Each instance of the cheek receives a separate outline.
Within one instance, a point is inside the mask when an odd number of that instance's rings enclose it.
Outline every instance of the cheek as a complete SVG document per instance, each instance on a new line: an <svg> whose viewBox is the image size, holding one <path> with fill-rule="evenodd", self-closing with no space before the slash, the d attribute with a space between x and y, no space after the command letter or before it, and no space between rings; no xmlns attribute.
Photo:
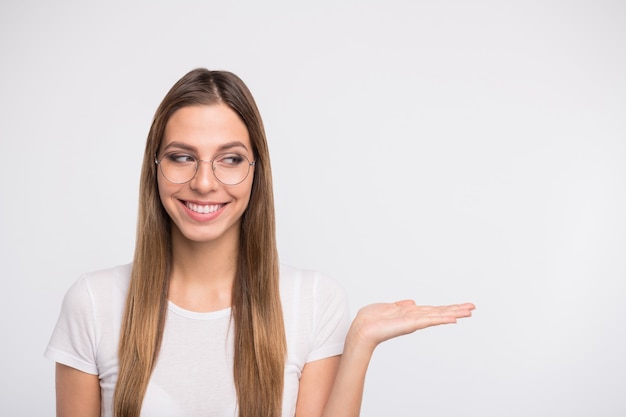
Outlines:
<svg viewBox="0 0 626 417"><path fill-rule="evenodd" d="M239 210L241 214L245 213L249 206L251 199L252 184L250 183L241 184L237 189L233 191L231 195L238 200Z"/></svg>

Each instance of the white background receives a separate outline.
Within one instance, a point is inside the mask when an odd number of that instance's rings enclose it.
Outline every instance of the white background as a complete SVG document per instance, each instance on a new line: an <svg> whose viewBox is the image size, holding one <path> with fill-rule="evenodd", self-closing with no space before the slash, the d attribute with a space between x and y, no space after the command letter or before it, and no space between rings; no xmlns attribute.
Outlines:
<svg viewBox="0 0 626 417"><path fill-rule="evenodd" d="M66 290L81 273L131 261L134 244L138 179L145 138L155 109L170 86L187 71L196 67L231 70L241 76L255 95L266 125L274 169L281 261L322 271L339 280L348 290L352 311L370 302L413 298L421 305L473 301L478 307L473 318L390 341L376 351L367 380L362 416L626 416L626 218L626 4L622 1L408 1L264 2L155 1L111 2L10 0L0 4L0 257L2 289L0 308L0 416L52 416L54 412L54 365L42 357Z"/></svg>

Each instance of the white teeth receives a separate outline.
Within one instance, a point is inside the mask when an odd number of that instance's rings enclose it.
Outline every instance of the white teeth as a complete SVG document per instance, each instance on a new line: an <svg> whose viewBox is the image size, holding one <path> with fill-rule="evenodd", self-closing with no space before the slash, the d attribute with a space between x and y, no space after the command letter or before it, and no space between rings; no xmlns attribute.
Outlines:
<svg viewBox="0 0 626 417"><path fill-rule="evenodd" d="M218 210L223 206L221 205L199 205L187 202L186 201L186 206L191 210L195 212L203 214L212 213Z"/></svg>

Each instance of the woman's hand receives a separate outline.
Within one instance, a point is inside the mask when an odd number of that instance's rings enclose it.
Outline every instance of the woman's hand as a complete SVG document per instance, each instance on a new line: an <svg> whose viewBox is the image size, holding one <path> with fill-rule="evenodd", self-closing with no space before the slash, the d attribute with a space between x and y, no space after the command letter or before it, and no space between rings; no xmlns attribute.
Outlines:
<svg viewBox="0 0 626 417"><path fill-rule="evenodd" d="M444 306L416 306L413 300L405 300L394 303L381 303L369 305L360 310L353 321L347 336L344 350L330 395L323 414L324 417L359 417L366 373L372 354L377 345L389 339L432 326L454 323L460 318L471 316L471 312L475 307L472 303Z"/></svg>
<svg viewBox="0 0 626 417"><path fill-rule="evenodd" d="M456 323L457 319L471 316L471 311L476 307L471 303L443 306L417 306L413 300L405 300L394 303L379 303L366 306L361 309L353 321L348 336L351 342L373 350L378 344L395 337L408 334L418 330L433 326L444 324Z"/></svg>

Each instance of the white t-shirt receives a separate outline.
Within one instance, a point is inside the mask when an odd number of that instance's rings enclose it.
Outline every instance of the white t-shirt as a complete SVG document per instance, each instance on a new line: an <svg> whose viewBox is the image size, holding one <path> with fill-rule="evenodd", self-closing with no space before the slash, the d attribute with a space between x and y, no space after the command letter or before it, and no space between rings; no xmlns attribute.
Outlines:
<svg viewBox="0 0 626 417"><path fill-rule="evenodd" d="M198 416L237 417L236 396L233 379L233 336L230 309L207 313L186 311L170 302L167 315L161 349L142 406L141 417L193 417ZM60 315L45 354L47 358L88 373L98 375L100 379L103 417L112 417L112 400L118 372L118 350L120 327L130 279L131 264L83 275L68 291L64 299ZM285 382L283 404L283 417L294 416L301 373L305 363L341 354L350 319L345 292L336 282L318 273L280 265L280 287L288 351L288 357L285 368Z"/></svg>

